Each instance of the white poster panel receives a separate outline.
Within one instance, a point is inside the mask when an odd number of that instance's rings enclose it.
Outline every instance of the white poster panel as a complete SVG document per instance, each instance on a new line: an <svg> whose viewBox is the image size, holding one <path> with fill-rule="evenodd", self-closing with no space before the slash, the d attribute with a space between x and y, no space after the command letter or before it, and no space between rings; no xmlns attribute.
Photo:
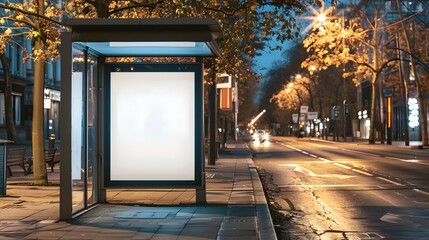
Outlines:
<svg viewBox="0 0 429 240"><path fill-rule="evenodd" d="M83 123L82 119L83 111L82 113L83 95L83 87L82 85L83 81L83 77L82 72L72 72L72 105L71 136L71 148L72 170L72 180L81 180L82 176L81 172L82 158L82 139Z"/></svg>
<svg viewBox="0 0 429 240"><path fill-rule="evenodd" d="M194 72L112 72L111 77L111 131L110 136L111 146L111 180L144 180L152 181L161 180L195 180L195 151L194 147L195 139L195 112L194 108L195 98L194 88L195 82Z"/></svg>

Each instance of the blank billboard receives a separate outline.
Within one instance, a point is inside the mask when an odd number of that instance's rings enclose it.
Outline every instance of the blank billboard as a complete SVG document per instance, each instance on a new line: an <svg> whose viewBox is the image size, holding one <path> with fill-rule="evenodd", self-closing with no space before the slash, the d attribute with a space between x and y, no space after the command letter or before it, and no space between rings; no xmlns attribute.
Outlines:
<svg viewBox="0 0 429 240"><path fill-rule="evenodd" d="M110 181L166 181L182 180L195 181L195 112L194 108L195 96L195 74L191 72L112 72L110 78Z"/></svg>

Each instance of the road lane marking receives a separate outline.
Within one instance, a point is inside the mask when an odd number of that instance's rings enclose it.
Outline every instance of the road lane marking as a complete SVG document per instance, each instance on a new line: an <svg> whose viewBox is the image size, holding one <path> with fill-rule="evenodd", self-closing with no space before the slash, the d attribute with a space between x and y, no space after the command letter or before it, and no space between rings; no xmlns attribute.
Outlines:
<svg viewBox="0 0 429 240"><path fill-rule="evenodd" d="M293 167L293 169L294 171L309 175L309 176L313 177L326 178L333 178L346 179L353 178L356 176L337 174L326 174L320 175L298 164L281 164L288 167Z"/></svg>
<svg viewBox="0 0 429 240"><path fill-rule="evenodd" d="M319 157L317 158L319 159L326 162L330 163L333 161L325 158Z"/></svg>
<svg viewBox="0 0 429 240"><path fill-rule="evenodd" d="M405 160L407 159L401 159L400 161L406 162L409 163L413 163L422 165L426 165L429 166L429 163L422 162L419 160L415 159L411 159Z"/></svg>
<svg viewBox="0 0 429 240"><path fill-rule="evenodd" d="M375 176L373 174L363 171L357 169L353 169L351 170L362 174L368 176Z"/></svg>
<svg viewBox="0 0 429 240"><path fill-rule="evenodd" d="M383 177L376 177L376 178L389 183L393 184L397 186L404 186L403 184L390 180Z"/></svg>
<svg viewBox="0 0 429 240"><path fill-rule="evenodd" d="M328 163L332 163L335 165L345 169L348 169L361 174L372 177L374 175L365 171L364 171L347 166L340 163L335 163L334 161L321 157L319 157L313 154L306 152L302 150L288 145L282 144L283 145L289 148L302 153L309 156L313 157ZM295 165L295 169L293 170L300 172L307 172L308 175L315 177L326 177L329 175L319 175L301 166L297 165ZM393 181L383 177L375 177L386 182L393 184L397 186L404 186L403 184ZM365 154L375 156L384 157L384 156L372 154ZM400 161L405 161L411 162L411 160L406 160L401 159ZM418 163L418 160L412 160L414 162ZM423 163L421 164L428 165L429 165L429 164ZM422 192L422 191L414 189L415 191L419 191Z"/></svg>
<svg viewBox="0 0 429 240"><path fill-rule="evenodd" d="M334 165L347 169L351 169L351 167L338 163L334 163Z"/></svg>
<svg viewBox="0 0 429 240"><path fill-rule="evenodd" d="M304 187L302 186L309 187L336 187L340 188L342 187L346 187L351 188L349 187L358 188L356 187L365 188L369 188L368 186L362 187L362 185L360 184L291 184L289 185L279 185L280 188L289 188Z"/></svg>
<svg viewBox="0 0 429 240"><path fill-rule="evenodd" d="M423 191L419 189L412 189L415 191L422 194L429 195L429 192Z"/></svg>

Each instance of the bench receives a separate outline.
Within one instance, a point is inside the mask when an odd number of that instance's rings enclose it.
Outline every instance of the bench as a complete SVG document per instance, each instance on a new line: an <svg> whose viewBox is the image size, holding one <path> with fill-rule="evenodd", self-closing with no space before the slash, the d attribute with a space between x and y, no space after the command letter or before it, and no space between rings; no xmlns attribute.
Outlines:
<svg viewBox="0 0 429 240"><path fill-rule="evenodd" d="M55 154L56 152L56 148L46 149L44 150L45 160L46 164L47 164L51 167L51 171L54 172L54 166L59 163L59 154ZM29 167L27 169L27 174L32 172L33 163L33 159L31 158L30 157L27 161L27 162L29 165Z"/></svg>
<svg viewBox="0 0 429 240"><path fill-rule="evenodd" d="M59 163L59 154L55 154L56 152L56 148L52 148L50 149L45 149L45 160L47 164L51 167L51 172L54 172L54 166Z"/></svg>
<svg viewBox="0 0 429 240"><path fill-rule="evenodd" d="M25 147L8 147L6 153L6 161L8 172L8 176L12 176L11 166L17 166L21 167L24 171L24 174L27 175L27 172L25 168L25 151L26 151Z"/></svg>

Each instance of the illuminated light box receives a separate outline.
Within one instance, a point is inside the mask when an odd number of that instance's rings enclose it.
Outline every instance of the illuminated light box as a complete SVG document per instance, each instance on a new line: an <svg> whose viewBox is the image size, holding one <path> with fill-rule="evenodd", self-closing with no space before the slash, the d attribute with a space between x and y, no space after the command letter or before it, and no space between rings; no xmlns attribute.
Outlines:
<svg viewBox="0 0 429 240"><path fill-rule="evenodd" d="M197 126L203 125L199 119L201 112L202 85L200 75L201 64L157 64L150 65L123 64L119 69L116 63L115 68L107 68L105 88L107 88L106 105L108 123L106 127L109 133L106 152L106 186L129 186L166 185L170 182L180 182L185 185L193 185L201 183L201 174L197 169L201 168L202 158L198 150L201 146L202 132Z"/></svg>
<svg viewBox="0 0 429 240"><path fill-rule="evenodd" d="M84 46L88 46L89 48L93 49L98 52L111 56L121 56L125 55L136 56L201 56L207 56L212 54L211 50L205 42L93 42L89 43L78 43Z"/></svg>
<svg viewBox="0 0 429 240"><path fill-rule="evenodd" d="M196 47L196 43L194 42L110 42L110 47Z"/></svg>

